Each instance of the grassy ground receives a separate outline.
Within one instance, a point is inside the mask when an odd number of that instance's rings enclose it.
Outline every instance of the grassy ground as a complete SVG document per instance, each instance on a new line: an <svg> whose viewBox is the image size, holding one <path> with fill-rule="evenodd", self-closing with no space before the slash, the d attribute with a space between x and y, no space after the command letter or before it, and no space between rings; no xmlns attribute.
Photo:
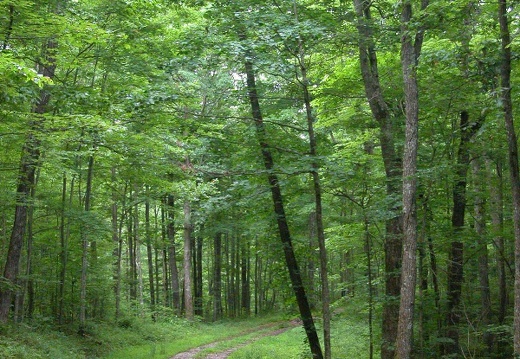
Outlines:
<svg viewBox="0 0 520 359"><path fill-rule="evenodd" d="M356 303L357 310L353 308L349 309L351 305L345 303L346 306L337 310L333 316L331 323L331 334L332 358L369 358L370 338L367 322L367 316L364 310L358 310L364 306L360 303ZM274 337L265 337L245 347L239 349L232 354L229 359L265 359L269 358L300 359L306 359L312 357L310 353L303 328L297 327ZM380 356L379 352L378 337L374 339L374 359ZM318 330L321 332L320 322L318 318L317 322Z"/></svg>
<svg viewBox="0 0 520 359"><path fill-rule="evenodd" d="M115 359L166 359L191 348L225 339L235 338L208 349L203 353L222 351L259 337L264 333L278 329L279 325L263 328L266 323L277 322L281 320L287 322L294 318L278 315L266 317L235 321L225 321L217 323L188 322L178 319L154 323L147 319L128 319L113 323L90 323L85 337L80 337L77 333L77 328L64 328L60 330L51 324L42 321L25 324L0 326L0 359L92 359L96 358ZM356 310L346 303L340 310L335 313L332 323L332 358L368 358L369 338L365 312ZM237 349L229 358L236 359L251 359L274 358L299 359L310 357L303 330L298 326L274 337L266 336ZM374 358L378 356L377 338L375 338L375 352ZM258 332L253 334L247 333L254 330Z"/></svg>

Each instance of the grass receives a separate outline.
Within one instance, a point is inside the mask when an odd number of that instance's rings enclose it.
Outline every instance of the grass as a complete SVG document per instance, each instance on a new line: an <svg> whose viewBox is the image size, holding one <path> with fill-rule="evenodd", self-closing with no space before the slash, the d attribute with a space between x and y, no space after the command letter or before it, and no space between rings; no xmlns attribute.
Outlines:
<svg viewBox="0 0 520 359"><path fill-rule="evenodd" d="M134 343L132 346L111 351L109 354L103 357L107 359L125 359L129 358L138 359L162 359L169 358L174 355L192 348L226 339L230 339L224 343L217 344L216 349L209 348L203 352L208 353L225 349L237 345L251 336L248 332L255 330L265 324L280 320L280 316L269 316L271 317L254 318L250 318L246 320L224 321L217 323L188 322L181 320L177 321L177 326L172 323L162 327L168 331L157 336L155 340L149 340L145 343L139 344Z"/></svg>
<svg viewBox="0 0 520 359"><path fill-rule="evenodd" d="M167 359L180 352L209 343L218 342L214 347L205 349L198 354L197 358L204 358L208 354L238 347L231 355L230 359L256 359L269 358L302 359L311 357L303 329L299 326L288 330L274 337L262 335L278 329L293 318L284 318L280 315L266 317L224 321L216 323L190 322L176 318L154 323L148 319L128 318L115 323L89 323L84 337L78 335L75 327L58 328L51 323L43 320L16 325L12 324L0 326L0 359L92 359L96 358L113 359ZM336 310L332 322L332 358L368 358L369 337L366 314L362 309L363 303L344 301ZM375 357L379 357L377 336L374 340ZM378 333L380 328L375 328L373 332ZM244 342L248 345L240 347ZM317 320L318 327L321 321Z"/></svg>
<svg viewBox="0 0 520 359"><path fill-rule="evenodd" d="M344 301L333 316L331 323L331 336L332 358L369 358L370 341L366 310L359 310L367 305L352 300L350 301ZM229 359L262 359L273 358L296 359L307 359L312 357L309 350L304 330L300 327L296 327L275 337L265 337L244 347L239 349L230 355ZM380 357L379 348L379 338L376 334L373 345L375 358ZM319 334L323 334L320 326L320 321L318 318L317 323ZM379 333L380 328L374 328L374 333Z"/></svg>

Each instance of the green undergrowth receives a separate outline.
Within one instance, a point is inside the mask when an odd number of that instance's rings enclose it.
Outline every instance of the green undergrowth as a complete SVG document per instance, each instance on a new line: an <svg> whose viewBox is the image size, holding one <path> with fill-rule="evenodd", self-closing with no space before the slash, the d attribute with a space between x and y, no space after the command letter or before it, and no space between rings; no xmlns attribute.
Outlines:
<svg viewBox="0 0 520 359"><path fill-rule="evenodd" d="M19 324L12 324L0 325L0 359L92 359L96 358L117 359L165 359L194 347L243 334L256 329L264 324L284 320L279 316L268 316L260 318L221 321L217 323L205 323L201 321L189 322L183 319L176 318L155 322L147 318L127 318L116 322L89 322L84 335L80 336L76 326L59 327L45 320L36 320Z"/></svg>
<svg viewBox="0 0 520 359"><path fill-rule="evenodd" d="M189 322L183 319L176 318L153 322L148 318L135 318L131 317L114 322L90 322L87 327L83 336L78 335L78 328L73 326L59 328L51 323L43 320L0 326L0 359L92 359L96 358L111 359L167 359L178 353L203 345L216 342L215 346L202 350L196 358L203 358L210 353L221 352L231 348L236 348L229 358L234 359L254 359L273 358L296 359L311 358L303 329L299 325L273 337L268 334L287 325L294 318L281 315L272 315L267 317L229 320L213 323L198 321ZM332 358L347 358L368 357L369 349L369 336L366 311L358 309L363 307L363 303L350 303L346 301L334 309L332 324ZM379 341L377 335L374 339L374 357L378 357ZM316 322L321 336L321 322L318 314ZM374 328L374 333L379 333L380 328Z"/></svg>
<svg viewBox="0 0 520 359"><path fill-rule="evenodd" d="M354 300L344 299L335 307L331 322L331 336L332 358L369 358L370 339L368 323L368 311L365 304ZM267 336L237 350L230 355L229 359L265 359L269 358L300 359L312 358L303 328L299 326L273 337ZM373 341L374 358L379 357L379 343L380 339L378 335L380 327L374 328L375 335ZM323 343L321 321L318 316L316 323L321 343Z"/></svg>
<svg viewBox="0 0 520 359"><path fill-rule="evenodd" d="M283 320L280 316L268 316L268 317L228 320L222 321L217 323L189 322L182 320L178 320L172 323L166 324L155 324L155 337L139 342L133 342L131 346L121 347L112 351L107 355L102 358L108 359L162 359L169 358L178 353L203 345L224 340L231 345L234 345L240 341L233 338L237 337L246 339L253 334L248 334L249 332L256 331L267 323L277 322ZM216 345L222 348L222 343ZM225 344L225 348L230 347Z"/></svg>

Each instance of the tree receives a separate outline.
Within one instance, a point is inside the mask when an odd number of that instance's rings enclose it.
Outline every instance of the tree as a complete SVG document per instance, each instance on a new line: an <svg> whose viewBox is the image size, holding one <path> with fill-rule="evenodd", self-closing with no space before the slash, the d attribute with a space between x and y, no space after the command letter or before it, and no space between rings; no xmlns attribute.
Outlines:
<svg viewBox="0 0 520 359"><path fill-rule="evenodd" d="M301 275L294 252L290 233L285 213L282 195L278 178L273 172L274 164L267 140L261 109L259 102L251 53L246 53L245 68L248 94L257 137L262 154L264 165L268 173L268 181L270 186L280 237L283 247L287 267L300 312L300 314L307 337L313 358L318 359L322 359L323 356L310 308L303 284Z"/></svg>
<svg viewBox="0 0 520 359"><path fill-rule="evenodd" d="M386 185L386 190L388 198L394 198L396 194L402 193L402 171L401 167L402 160L396 149L392 115L384 96L380 81L376 49L373 36L373 21L371 11L371 3L363 0L353 0L357 18L357 28L359 35L359 59L365 90L365 94L373 116L379 125L380 131L379 137L384 165L387 178ZM388 211L392 214L385 224L385 294L387 298L384 304L382 320L383 324L382 329L383 333L381 355L382 359L394 359L394 344L396 339L399 310L397 298L400 293L400 266L402 255L402 219L398 212L397 203L388 200L389 206Z"/></svg>
<svg viewBox="0 0 520 359"><path fill-rule="evenodd" d="M423 40L423 29L418 30L413 43L409 25L412 18L412 1L405 1L403 5L401 17L401 60L404 86L406 119L405 142L403 157L403 248L403 259L401 275L401 283L399 317L397 334L396 353L397 358L410 358L412 351L414 312L417 270L416 260L417 242L417 212L416 205L417 177L418 128L419 116L419 99L417 79L417 65ZM422 4L423 10L428 5L428 1L424 0Z"/></svg>
<svg viewBox="0 0 520 359"><path fill-rule="evenodd" d="M501 54L500 65L500 97L507 136L508 150L513 211L513 215L515 246L515 261L514 310L514 351L515 355L520 355L520 176L518 160L518 151L517 138L514 126L513 111L513 105L511 95L511 43L508 14L508 6L506 0L498 0L498 19L500 27Z"/></svg>

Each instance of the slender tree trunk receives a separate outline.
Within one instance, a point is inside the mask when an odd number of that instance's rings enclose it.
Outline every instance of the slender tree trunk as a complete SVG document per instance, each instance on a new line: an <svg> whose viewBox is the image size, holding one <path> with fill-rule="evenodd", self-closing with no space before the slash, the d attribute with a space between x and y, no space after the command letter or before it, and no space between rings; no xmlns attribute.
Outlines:
<svg viewBox="0 0 520 359"><path fill-rule="evenodd" d="M114 247L113 251L114 261L114 273L113 277L114 283L115 309L115 319L118 320L120 315L121 279L121 269L122 249L121 226L124 221L122 218L120 223L118 223L118 213L116 185L116 168L112 166L111 171L112 193L111 215L112 233L112 244ZM122 197L125 198L126 194Z"/></svg>
<svg viewBox="0 0 520 359"><path fill-rule="evenodd" d="M372 266L372 241L370 237L369 226L369 221L366 215L364 215L364 230L365 248L367 263L368 304L368 317L369 339L369 359L373 359L374 353L373 336L374 338L373 329L374 303L373 271Z"/></svg>
<svg viewBox="0 0 520 359"><path fill-rule="evenodd" d="M222 269L222 256L221 252L222 246L222 233L216 232L214 239L214 262L213 277L214 281L213 294L213 321L216 321L222 319L222 279L221 275Z"/></svg>
<svg viewBox="0 0 520 359"><path fill-rule="evenodd" d="M85 334L86 322L87 292L88 266L88 247L89 249L88 229L84 221L81 226L81 246L82 250L80 288L80 311L79 315L80 325L79 334L84 335ZM87 172L86 187L84 197L84 207L85 215L89 213L91 209L92 187L94 156L90 154L89 158Z"/></svg>
<svg viewBox="0 0 520 359"><path fill-rule="evenodd" d="M314 129L314 122L316 121L311 103L311 95L309 91L309 81L307 77L307 70L302 42L300 40L299 45L299 60L301 75L301 83L306 111L307 123L307 131L309 135L309 142L311 161L311 173L313 184L315 203L316 232L318 241L320 263L321 285L321 294L324 342L324 354L325 359L331 359L331 341L330 322L331 318L330 307L330 295L328 275L327 252L325 244L325 233L323 221L322 198L322 193L319 172L319 165L316 160L317 156L317 142Z"/></svg>
<svg viewBox="0 0 520 359"><path fill-rule="evenodd" d="M191 249L192 241L191 206L190 201L186 199L183 206L184 218L183 238L184 240L184 258L183 262L184 278L184 294L185 316L187 320L193 320L194 318L193 298L192 279L192 264L191 257L192 247Z"/></svg>
<svg viewBox="0 0 520 359"><path fill-rule="evenodd" d="M251 54L246 54L245 68L247 80L247 88L257 137L260 147L271 191L279 232L292 285L296 298L312 355L314 359L323 359L323 354L320 345L311 311L294 251L291 236L286 217L281 190L278 178L273 171L274 167L274 163L268 143L256 87L255 76Z"/></svg>
<svg viewBox="0 0 520 359"><path fill-rule="evenodd" d="M455 183L453 189L453 204L452 221L453 239L450 246L450 255L448 267L447 314L447 336L451 341L445 344L444 349L445 354L450 355L458 355L460 352L458 327L461 317L461 311L460 304L462 291L463 275L463 249L464 245L460 238L464 229L465 219L467 173L470 165L469 150L469 143L480 127L482 123L482 118L473 123L469 123L469 116L466 111L462 111L460 115L460 143L458 149L455 176Z"/></svg>
<svg viewBox="0 0 520 359"><path fill-rule="evenodd" d="M520 357L520 178L518 158L518 150L517 137L514 126L513 111L513 105L511 95L511 43L509 25L507 0L498 0L498 18L500 26L501 50L501 64L500 69L501 77L501 86L500 97L507 135L509 154L510 175L512 200L515 244L515 266L514 303L514 354Z"/></svg>
<svg viewBox="0 0 520 359"><path fill-rule="evenodd" d="M477 237L479 254L478 261L479 281L480 285L481 307L481 316L483 336L483 340L487 347L486 353L491 353L493 345L493 337L487 327L492 321L491 297L489 280L488 245L487 237L485 211L485 205L482 197L483 189L481 162L479 158L474 158L472 162L472 170L473 174L475 191L474 200L474 226Z"/></svg>
<svg viewBox="0 0 520 359"><path fill-rule="evenodd" d="M204 313L203 312L203 249L203 237L201 232L196 238L195 242L196 242L195 248L194 263L195 275L194 273L195 286L194 284L195 303L194 301L195 306L194 311L195 315L202 317Z"/></svg>
<svg viewBox="0 0 520 359"><path fill-rule="evenodd" d="M148 198L148 192L147 194L147 198L145 202L145 224L146 242L147 256L149 284L150 303L152 312L156 311L155 310L156 300L155 294L154 269L153 256L152 239L150 217L150 202Z"/></svg>
<svg viewBox="0 0 520 359"><path fill-rule="evenodd" d="M392 118L387 104L384 99L379 79L377 59L373 37L371 12L370 7L372 3L367 0L353 0L358 21L357 26L359 37L359 54L361 70L367 99L373 116L380 126L380 141L387 182L386 192L390 199L402 194L402 179L401 160L395 148ZM402 234L401 217L398 213L398 203L389 201L388 211L396 215L392 218L388 219L385 224L386 233L384 246L385 258L385 293L386 299L383 304L381 359L394 359L395 353L395 344L399 314L400 272L402 253Z"/></svg>
<svg viewBox="0 0 520 359"><path fill-rule="evenodd" d="M250 245L249 241L244 238L244 242L241 245L241 301L242 314L244 314L249 317L251 313L251 303L250 296L251 298L250 287L250 250L249 252Z"/></svg>
<svg viewBox="0 0 520 359"><path fill-rule="evenodd" d="M134 240L135 250L134 248L135 271L135 276L137 293L137 297L139 308L139 315L143 315L144 303L143 274L142 266L141 249L140 225L139 210L139 206L136 202L134 212L133 228ZM136 189L135 193L137 198L139 195L138 190Z"/></svg>
<svg viewBox="0 0 520 359"><path fill-rule="evenodd" d="M496 164L496 169L493 169L492 161L486 158L486 171L488 174L488 179L490 194L490 212L493 235L493 240L496 250L496 255L498 287L498 300L499 304L498 313L498 323L502 325L505 319L508 299L507 290L506 273L505 246L503 234L503 189L502 166L502 161L498 160ZM493 173L496 173L496 180L493 175Z"/></svg>
<svg viewBox="0 0 520 359"><path fill-rule="evenodd" d="M66 223L65 214L67 199L67 177L64 172L62 180L62 188L60 228L60 263L58 305L58 322L61 326L63 324L64 316L64 300L65 286L66 272L68 249L68 241L66 227Z"/></svg>
<svg viewBox="0 0 520 359"><path fill-rule="evenodd" d="M307 274L308 278L306 287L308 291L308 296L310 300L311 308L314 309L314 303L317 303L319 299L316 292L316 284L315 277L316 271L315 250L317 245L316 241L317 237L316 230L316 214L314 210L309 215L309 251L307 267Z"/></svg>
<svg viewBox="0 0 520 359"><path fill-rule="evenodd" d="M172 305L174 310L176 314L180 314L181 305L180 296L179 274L178 272L176 254L175 232L174 211L174 198L171 194L167 196L167 225L168 249L169 264L170 270L170 275L172 298Z"/></svg>

